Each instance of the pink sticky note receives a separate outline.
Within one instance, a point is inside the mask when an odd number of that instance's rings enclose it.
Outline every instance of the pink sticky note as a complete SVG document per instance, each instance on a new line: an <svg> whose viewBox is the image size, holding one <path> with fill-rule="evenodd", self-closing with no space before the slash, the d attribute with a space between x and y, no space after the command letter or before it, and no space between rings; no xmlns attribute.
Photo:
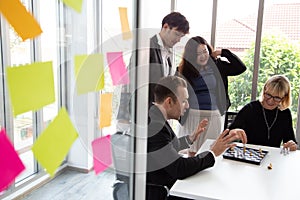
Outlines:
<svg viewBox="0 0 300 200"><path fill-rule="evenodd" d="M6 131L3 128L0 132L0 153L1 151L0 160L0 192L8 188L8 187L14 180L25 168L24 164L23 164L14 148L9 139L6 135Z"/></svg>
<svg viewBox="0 0 300 200"><path fill-rule="evenodd" d="M122 52L108 52L107 55L107 59L110 71L111 77L112 77L113 85L127 84L129 83L129 79L125 64L123 59L123 55Z"/></svg>
<svg viewBox="0 0 300 200"><path fill-rule="evenodd" d="M92 143L93 156L94 168L96 174L98 174L108 168L112 163L112 159L111 142L111 136L109 135L95 139Z"/></svg>

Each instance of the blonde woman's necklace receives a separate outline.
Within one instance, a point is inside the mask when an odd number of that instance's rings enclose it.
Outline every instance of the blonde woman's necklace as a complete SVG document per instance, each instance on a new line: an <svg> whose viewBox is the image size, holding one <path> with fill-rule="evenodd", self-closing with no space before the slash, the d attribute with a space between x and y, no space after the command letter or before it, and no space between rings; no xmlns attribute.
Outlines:
<svg viewBox="0 0 300 200"><path fill-rule="evenodd" d="M270 131L273 126L275 123L277 119L278 111L278 107L276 110L275 118L274 119L270 126L269 125L268 121L267 120L264 107L262 105L262 110L266 126L267 126L268 132L268 141L270 138Z"/></svg>

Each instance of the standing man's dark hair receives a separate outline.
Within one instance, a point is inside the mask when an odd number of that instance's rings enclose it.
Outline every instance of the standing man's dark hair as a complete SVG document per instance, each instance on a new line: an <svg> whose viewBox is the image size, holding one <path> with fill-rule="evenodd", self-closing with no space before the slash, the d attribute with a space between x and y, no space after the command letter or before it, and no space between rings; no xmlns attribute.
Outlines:
<svg viewBox="0 0 300 200"><path fill-rule="evenodd" d="M164 24L168 24L170 28L177 28L177 31L179 31L186 34L189 33L189 23L186 18L186 17L181 14L182 13L176 12L172 12L164 17L162 21L162 27L163 29Z"/></svg>

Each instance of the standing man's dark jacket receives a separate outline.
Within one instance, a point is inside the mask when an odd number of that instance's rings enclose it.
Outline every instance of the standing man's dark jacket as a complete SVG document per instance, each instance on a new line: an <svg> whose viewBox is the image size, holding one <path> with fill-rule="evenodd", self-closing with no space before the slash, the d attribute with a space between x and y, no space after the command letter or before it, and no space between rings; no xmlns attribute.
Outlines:
<svg viewBox="0 0 300 200"><path fill-rule="evenodd" d="M177 138L177 137L164 117L162 113L157 106L153 105L149 111L148 139L147 153L148 151L147 160L147 183L167 186L170 189L173 185L177 179L183 179L190 176L195 174L200 171L213 166L215 162L214 156L211 152L207 151L203 152L195 157L184 158L179 155L178 151L188 147L188 144L185 137Z"/></svg>
<svg viewBox="0 0 300 200"><path fill-rule="evenodd" d="M151 107L152 103L153 101L154 103L154 89L155 85L159 80L160 78L164 77L163 64L163 60L161 52L161 47L158 43L157 35L154 35L150 40L150 46L149 69L149 108ZM168 64L171 69L172 65L172 64L170 59L168 59Z"/></svg>

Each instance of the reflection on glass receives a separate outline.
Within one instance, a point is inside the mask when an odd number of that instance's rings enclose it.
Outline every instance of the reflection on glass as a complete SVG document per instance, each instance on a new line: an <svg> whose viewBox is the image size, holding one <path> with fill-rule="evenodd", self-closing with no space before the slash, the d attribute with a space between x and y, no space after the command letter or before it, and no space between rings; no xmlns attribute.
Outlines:
<svg viewBox="0 0 300 200"><path fill-rule="evenodd" d="M116 4L112 4L110 0L103 0L102 3L102 10L103 12L101 17L102 27L101 34L102 32L101 50L104 55L108 52L123 52L123 58L126 66L128 66L130 57L132 52L133 40L122 40L122 34L121 29L115 25L120 24L119 7L126 7L127 9L128 19L129 25L132 31L132 25L133 19L132 15L135 11L132 10L135 8L132 1L126 1L120 2ZM118 117L118 113L121 99L123 99L121 93L123 86L119 85L118 86L114 86L110 77L109 67L107 64L105 67L105 88L101 91L105 93L109 92L113 93L113 97L112 102L113 110L111 126L101 129L102 135L108 135L116 133L120 128L123 124L117 123ZM132 163L131 160L131 154L127 159L130 167ZM161 21L157 24L157 28L161 26ZM128 149L131 149L132 145L128 144ZM151 19L149 18L150 21L154 21L152 16ZM161 3L166 1L159 1L161 6ZM128 122L125 126L129 126ZM146 19L144 17L140 20ZM132 184L128 187L131 188ZM148 3L146 1L142 3ZM131 176L127 178L131 179ZM150 2L154 4L152 6L156 3ZM155 8L157 11L157 6ZM123 149L120 151L124 151Z"/></svg>

